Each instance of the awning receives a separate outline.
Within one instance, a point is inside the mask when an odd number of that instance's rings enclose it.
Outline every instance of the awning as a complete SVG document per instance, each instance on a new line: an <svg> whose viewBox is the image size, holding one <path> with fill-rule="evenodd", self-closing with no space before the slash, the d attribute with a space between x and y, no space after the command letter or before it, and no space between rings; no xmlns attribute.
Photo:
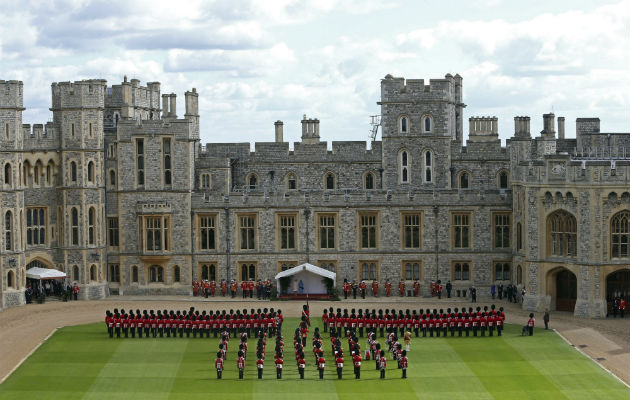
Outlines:
<svg viewBox="0 0 630 400"><path fill-rule="evenodd" d="M293 288L288 291L296 291L298 287L298 282L301 281L304 287L305 292L311 294L326 294L326 287L319 277L323 277L331 279L334 286L336 283L336 273L327 270L308 263L304 263L295 267L288 269L277 274L275 277L277 284L278 293L280 293L280 283L279 279L285 277L293 277Z"/></svg>
<svg viewBox="0 0 630 400"><path fill-rule="evenodd" d="M44 268L34 267L26 270L26 277L32 279L42 280L57 279L62 279L66 278L66 273L58 270Z"/></svg>

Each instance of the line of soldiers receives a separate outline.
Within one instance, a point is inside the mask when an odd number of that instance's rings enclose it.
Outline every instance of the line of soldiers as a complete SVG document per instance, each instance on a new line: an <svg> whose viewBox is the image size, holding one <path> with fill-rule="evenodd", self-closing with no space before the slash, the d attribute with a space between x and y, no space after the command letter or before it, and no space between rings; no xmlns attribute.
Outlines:
<svg viewBox="0 0 630 400"><path fill-rule="evenodd" d="M400 332L399 336L403 337L406 331L413 331L417 338L421 333L423 337L438 337L442 336L446 337L449 332L452 338L456 334L460 337L464 335L468 337L472 331L473 336L485 336L487 332L489 336L493 336L495 331L501 337L505 316L503 306L497 310L494 304L482 308L478 306L475 310L471 307L454 308L426 310L403 310L388 309L382 310L358 309L358 313L353 309L349 312L338 307L335 314L332 307L323 311L322 319L325 333L328 329L333 336L340 337L342 332L349 330L358 331L359 337L363 337L365 329L368 335L380 333L381 338L386 334Z"/></svg>
<svg viewBox="0 0 630 400"><path fill-rule="evenodd" d="M342 290L344 294L344 299L348 299L351 295L354 300L359 296L363 299L365 299L368 291L368 284L363 279L359 282L353 280L351 281L344 279ZM406 294L407 283L404 279L398 282L398 290L400 297L404 297L407 295L414 297L418 297L420 292L420 282L415 279L411 285L411 292ZM375 279L371 284L372 293L373 297L378 297L380 283ZM384 283L385 292L385 296L388 297L392 296L392 284L387 278ZM441 283L439 286L439 293L437 290L438 285L434 288L435 283L431 282L431 293L441 296L442 288Z"/></svg>
<svg viewBox="0 0 630 400"><path fill-rule="evenodd" d="M110 338L122 336L135 338L137 333L138 338L147 337L184 337L190 337L209 338L211 333L215 339L224 332L236 338L238 334L246 333L249 337L253 333L263 330L271 337L281 332L284 317L280 308L276 311L272 308L241 310L204 311L199 312L195 307L190 307L189 311L145 310L128 311L115 309L112 313L107 309L105 321Z"/></svg>
<svg viewBox="0 0 630 400"><path fill-rule="evenodd" d="M225 279L221 280L219 284L214 280L201 279L201 281L196 278L192 281L193 293L194 296L202 296L206 298L211 297L215 297L217 288L219 285L221 296L225 297L229 294L233 299L237 296L239 285L236 280L232 280L228 283ZM270 278L265 280L251 281L242 281L240 284L241 293L244 298L253 298L254 293L255 291L257 299L265 300L271 298L271 289L272 287Z"/></svg>

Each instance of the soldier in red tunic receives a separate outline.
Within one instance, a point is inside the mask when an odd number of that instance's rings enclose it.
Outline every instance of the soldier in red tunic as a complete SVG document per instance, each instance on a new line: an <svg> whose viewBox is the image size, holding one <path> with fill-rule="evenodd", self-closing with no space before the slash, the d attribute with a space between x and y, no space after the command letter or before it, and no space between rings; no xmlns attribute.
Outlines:
<svg viewBox="0 0 630 400"><path fill-rule="evenodd" d="M304 354L301 350L300 352L297 356L297 362L300 379L304 379L304 372L306 364L304 357Z"/></svg>
<svg viewBox="0 0 630 400"><path fill-rule="evenodd" d="M385 355L385 351L381 349L380 353L380 357L378 363L379 368L380 372L380 379L385 379L385 374L387 362Z"/></svg>
<svg viewBox="0 0 630 400"><path fill-rule="evenodd" d="M224 366L224 362L221 351L217 351L217 357L215 361L215 366L217 373L217 379L222 379L222 373Z"/></svg>
<svg viewBox="0 0 630 400"><path fill-rule="evenodd" d="M355 379L360 379L360 375L362 358L361 357L360 352L356 352L353 356L353 362L355 377Z"/></svg>
<svg viewBox="0 0 630 400"><path fill-rule="evenodd" d="M376 297L378 297L379 282L376 280L375 279L372 283L373 296Z"/></svg>
<svg viewBox="0 0 630 400"><path fill-rule="evenodd" d="M324 375L325 365L324 353L320 351L318 354L317 363L317 368L319 372L319 378L322 379L323 379Z"/></svg>
<svg viewBox="0 0 630 400"><path fill-rule="evenodd" d="M237 367L239 371L239 379L243 379L245 364L245 358L243 357L243 353L240 351L239 350L237 362Z"/></svg>
<svg viewBox="0 0 630 400"><path fill-rule="evenodd" d="M341 353L338 353L337 356L336 361L337 373L338 379L342 379L342 373L343 369L344 361L343 357Z"/></svg>
<svg viewBox="0 0 630 400"><path fill-rule="evenodd" d="M402 371L402 379L406 379L407 378L406 374L408 366L408 359L406 355L407 353L404 349L402 352L402 356L400 360L400 364Z"/></svg>

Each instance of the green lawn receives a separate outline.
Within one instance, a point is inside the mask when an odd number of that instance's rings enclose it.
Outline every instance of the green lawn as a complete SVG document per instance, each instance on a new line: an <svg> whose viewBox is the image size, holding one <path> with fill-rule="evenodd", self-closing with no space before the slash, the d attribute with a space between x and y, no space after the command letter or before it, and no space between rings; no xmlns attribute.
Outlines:
<svg viewBox="0 0 630 400"><path fill-rule="evenodd" d="M324 341L327 361L325 380L319 381L311 352L307 352L306 380L299 380L293 356L291 336L286 337L285 367L282 381L276 380L273 363L273 342L269 341L264 379L258 381L253 360L254 342L250 343L249 358L244 381L238 381L235 360L236 339L231 340L223 381L217 381L213 363L216 356L217 340L204 338L110 339L103 323L60 329L14 372L0 387L0 399L116 399L207 399L218 395L221 400L246 398L299 400L329 398L386 398L459 399L624 399L628 399L630 391L589 359L579 353L551 331L537 330L534 337L520 337L520 326L507 326L503 337L467 338L419 338L412 341L408 379L402 380L394 362L389 361L386 381L379 380L373 361L363 363L361 381L354 380L351 365L347 361L343 381L337 381L328 340ZM298 320L289 318L284 323L285 335L291 335ZM364 339L360 342L363 350L366 346Z"/></svg>

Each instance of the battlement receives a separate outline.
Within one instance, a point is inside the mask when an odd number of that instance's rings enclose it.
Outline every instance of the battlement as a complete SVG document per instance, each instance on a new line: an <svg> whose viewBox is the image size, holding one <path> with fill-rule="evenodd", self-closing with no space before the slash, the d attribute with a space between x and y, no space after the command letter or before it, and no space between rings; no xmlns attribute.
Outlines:
<svg viewBox="0 0 630 400"><path fill-rule="evenodd" d="M530 117L526 116L515 116L514 119L515 128L514 129L514 133L516 137L524 137L531 138L530 127Z"/></svg>
<svg viewBox="0 0 630 400"><path fill-rule="evenodd" d="M57 140L58 134L54 124L50 121L45 124L33 124L32 126L29 124L23 124L22 127L23 146L24 150L46 150L56 148L58 144Z"/></svg>
<svg viewBox="0 0 630 400"><path fill-rule="evenodd" d="M81 81L69 82L56 82L51 85L52 93L52 111L64 109L83 108L104 108L104 101L106 86L106 80L100 79L90 79Z"/></svg>
<svg viewBox="0 0 630 400"><path fill-rule="evenodd" d="M424 79L407 79L400 77L394 77L388 73L381 81L381 103L390 102L400 102L411 101L420 99L427 100L441 100L462 103L461 93L462 79L457 73L454 78L451 74L447 74L444 79L430 79L427 86Z"/></svg>
<svg viewBox="0 0 630 400"><path fill-rule="evenodd" d="M3 81L5 80L0 80L0 108L15 108L19 109L24 110L23 103L23 82L15 80Z"/></svg>
<svg viewBox="0 0 630 400"><path fill-rule="evenodd" d="M128 82L126 76L120 85L113 85L107 88L105 99L105 107L118 108L124 106L130 106L136 108L160 110L160 82L147 82L146 86L141 86L139 79L132 79Z"/></svg>

